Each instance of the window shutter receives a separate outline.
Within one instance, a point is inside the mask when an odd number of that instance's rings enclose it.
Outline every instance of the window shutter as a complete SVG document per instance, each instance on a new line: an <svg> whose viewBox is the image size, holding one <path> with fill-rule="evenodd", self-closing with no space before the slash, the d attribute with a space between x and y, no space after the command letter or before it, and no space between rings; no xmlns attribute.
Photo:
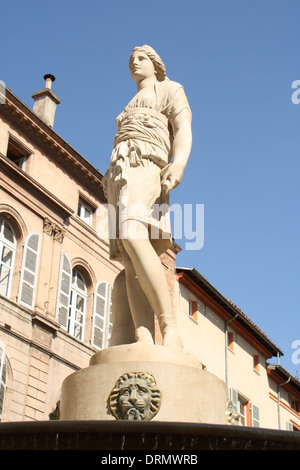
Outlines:
<svg viewBox="0 0 300 470"><path fill-rule="evenodd" d="M5 395L6 387L6 358L5 351L0 348L0 421L2 421L3 408Z"/></svg>
<svg viewBox="0 0 300 470"><path fill-rule="evenodd" d="M227 334L227 339L228 349L233 352L234 350L234 336L233 332L228 331Z"/></svg>
<svg viewBox="0 0 300 470"><path fill-rule="evenodd" d="M57 310L56 314L57 320L64 328L67 328L68 314L69 308L71 287L72 271L71 264L68 257L66 253L62 252L61 257L61 261L59 283L59 287L57 301Z"/></svg>
<svg viewBox="0 0 300 470"><path fill-rule="evenodd" d="M111 297L112 289L110 285L105 281L101 281L98 285L96 289L94 303L93 328L92 343L94 347L100 348L107 347L110 339L112 328L112 302Z"/></svg>
<svg viewBox="0 0 300 470"><path fill-rule="evenodd" d="M251 407L251 419L252 423L251 423L253 427L260 427L260 413L259 409L256 405L252 404Z"/></svg>
<svg viewBox="0 0 300 470"><path fill-rule="evenodd" d="M19 296L19 302L27 307L32 308L34 307L36 285L38 265L38 258L40 238L40 234L34 233L29 236L26 242L24 252L22 269L21 274L21 278Z"/></svg>
<svg viewBox="0 0 300 470"><path fill-rule="evenodd" d="M197 317L198 305L197 301L189 300L189 316L195 320L196 321L197 321Z"/></svg>
<svg viewBox="0 0 300 470"><path fill-rule="evenodd" d="M107 323L107 330L106 345L108 348L110 337L111 337L112 327L113 322L112 319L112 288L109 284L108 293L108 309L107 316L108 314Z"/></svg>
<svg viewBox="0 0 300 470"><path fill-rule="evenodd" d="M289 421L287 421L286 425L286 429L289 431L293 431L293 424Z"/></svg>
<svg viewBox="0 0 300 470"><path fill-rule="evenodd" d="M98 284L96 289L94 301L93 329L93 335L92 342L94 346L98 348L102 348L104 343L105 327L105 315L107 307L107 294L108 286L107 282L103 281Z"/></svg>
<svg viewBox="0 0 300 470"><path fill-rule="evenodd" d="M233 409L233 410L235 413L239 413L238 393L239 392L235 389L231 388L230 396L231 398Z"/></svg>

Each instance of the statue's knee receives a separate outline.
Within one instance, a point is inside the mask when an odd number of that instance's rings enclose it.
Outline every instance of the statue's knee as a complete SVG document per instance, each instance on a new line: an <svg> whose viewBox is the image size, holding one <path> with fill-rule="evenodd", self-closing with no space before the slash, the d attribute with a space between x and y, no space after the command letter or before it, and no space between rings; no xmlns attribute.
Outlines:
<svg viewBox="0 0 300 470"><path fill-rule="evenodd" d="M129 254L131 253L135 253L135 252L139 253L141 249L145 248L149 243L149 238L147 237L129 237L123 240L123 246L125 250L125 252Z"/></svg>
<svg viewBox="0 0 300 470"><path fill-rule="evenodd" d="M123 287L126 281L125 278L125 269L123 269L116 277L114 281L113 287L113 291L116 290L117 290Z"/></svg>
<svg viewBox="0 0 300 470"><path fill-rule="evenodd" d="M115 281L115 283L123 282L123 281L125 278L125 269L124 269L116 276Z"/></svg>

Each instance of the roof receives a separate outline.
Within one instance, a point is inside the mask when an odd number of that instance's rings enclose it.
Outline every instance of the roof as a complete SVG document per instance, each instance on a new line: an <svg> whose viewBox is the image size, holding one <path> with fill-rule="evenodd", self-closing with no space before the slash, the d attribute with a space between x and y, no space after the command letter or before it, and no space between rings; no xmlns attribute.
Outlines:
<svg viewBox="0 0 300 470"><path fill-rule="evenodd" d="M281 365L277 364L267 364L267 370L268 374L272 379L276 381L278 385L290 387L297 391L299 399L300 399L300 384L299 380L295 377L288 371L284 369Z"/></svg>
<svg viewBox="0 0 300 470"><path fill-rule="evenodd" d="M98 196L105 201L106 199L103 193L102 179L103 177L102 173L97 169L66 141L54 130L44 122L41 118L13 93L10 89L6 88L5 103L0 106L0 113L8 118L12 123L16 125L34 141L40 146L44 147L48 153L62 165L65 167L68 172L79 178L81 182L85 184L95 191Z"/></svg>
<svg viewBox="0 0 300 470"><path fill-rule="evenodd" d="M242 326L254 337L260 342L271 352L273 356L282 355L284 354L282 350L271 341L268 337L245 313L232 302L225 297L202 275L194 268L175 267L178 274L183 273L187 276L198 286L204 291L227 312L232 319L235 318L236 321Z"/></svg>

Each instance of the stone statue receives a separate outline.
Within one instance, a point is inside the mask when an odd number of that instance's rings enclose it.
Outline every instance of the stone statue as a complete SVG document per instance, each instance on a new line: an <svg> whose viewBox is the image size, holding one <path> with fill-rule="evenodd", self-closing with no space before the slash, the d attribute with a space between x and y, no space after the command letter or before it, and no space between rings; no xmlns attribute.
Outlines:
<svg viewBox="0 0 300 470"><path fill-rule="evenodd" d="M171 301L165 269L159 256L172 246L169 211L169 192L179 184L189 157L192 141L190 108L182 86L166 78L165 66L155 51L147 45L133 49L129 63L131 75L137 85L137 93L117 118L117 129L109 167L103 179L103 186L107 199L109 227L110 258L123 264L124 269L116 276L112 293L113 328L111 334L110 347L101 349L92 356L88 367L71 374L63 381L60 402L60 420L126 420L144 421L153 419L162 422L173 422L225 424L226 418L231 420L233 416L225 415L228 389L224 381L204 370L196 357L184 351ZM162 334L163 345L153 345L153 325L156 317Z"/></svg>
<svg viewBox="0 0 300 470"><path fill-rule="evenodd" d="M226 413L225 411L226 419L226 423L230 425L241 425L241 423L240 418L242 416L238 413L234 411L234 409L233 404L231 400L228 400L226 406Z"/></svg>
<svg viewBox="0 0 300 470"><path fill-rule="evenodd" d="M161 394L157 387L154 377L147 373L139 372L141 373L125 373L118 379L109 397L109 406L112 413L116 419L129 420L151 420L157 413L159 411L161 399Z"/></svg>
<svg viewBox="0 0 300 470"><path fill-rule="evenodd" d="M117 277L114 284L112 301L113 325L110 346L139 341L153 344L153 336L151 330L153 323L153 311L157 318L163 338L163 345L182 348L182 342L178 332L165 275L159 256L172 245L169 210L169 191L179 185L190 154L192 141L191 122L191 112L183 87L179 84L167 78L164 64L156 52L150 46L135 47L128 62L131 75L137 86L137 93L116 120L117 128L109 167L103 179L103 184L109 207L110 258L122 262L124 269ZM129 337L132 324L135 337Z"/></svg>

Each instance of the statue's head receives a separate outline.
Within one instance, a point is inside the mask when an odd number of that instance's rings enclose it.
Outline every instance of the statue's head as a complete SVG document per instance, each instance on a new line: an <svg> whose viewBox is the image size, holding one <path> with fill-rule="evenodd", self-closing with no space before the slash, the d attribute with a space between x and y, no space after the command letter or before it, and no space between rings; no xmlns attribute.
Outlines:
<svg viewBox="0 0 300 470"><path fill-rule="evenodd" d="M129 62L129 69L132 74L132 59L135 53L140 51L147 55L150 60L151 60L155 71L156 77L158 81L162 81L165 80L166 76L166 69L164 64L161 58L160 57L153 48L147 45L142 45L144 46L138 46L133 49Z"/></svg>
<svg viewBox="0 0 300 470"><path fill-rule="evenodd" d="M109 399L110 410L116 418L122 420L150 420L156 415L160 407L161 394L157 387L154 377L147 373L139 372L141 373L124 373L117 381L114 388L111 392Z"/></svg>

